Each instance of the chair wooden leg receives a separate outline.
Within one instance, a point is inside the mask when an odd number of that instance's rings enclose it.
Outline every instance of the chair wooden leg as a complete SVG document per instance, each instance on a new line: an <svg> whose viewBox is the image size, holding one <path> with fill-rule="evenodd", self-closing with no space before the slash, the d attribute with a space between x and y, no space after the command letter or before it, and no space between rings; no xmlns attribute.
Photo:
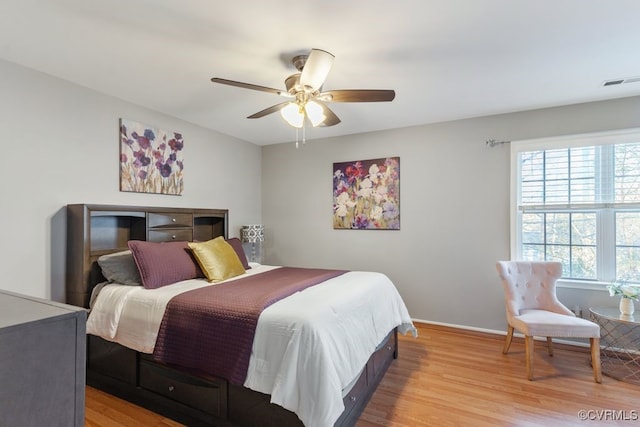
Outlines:
<svg viewBox="0 0 640 427"><path fill-rule="evenodd" d="M503 354L507 354L508 351L510 347L512 340L514 331L513 327L509 325L507 334L505 342L503 349Z"/></svg>
<svg viewBox="0 0 640 427"><path fill-rule="evenodd" d="M553 356L553 350L552 337L547 337L547 347L549 356Z"/></svg>
<svg viewBox="0 0 640 427"><path fill-rule="evenodd" d="M526 370L528 380L533 380L533 359L534 341L534 337L526 335L525 338L525 343L526 365Z"/></svg>
<svg viewBox="0 0 640 427"><path fill-rule="evenodd" d="M599 338L590 338L591 354L591 360L595 383L601 383L602 379L601 372L600 347L600 342Z"/></svg>

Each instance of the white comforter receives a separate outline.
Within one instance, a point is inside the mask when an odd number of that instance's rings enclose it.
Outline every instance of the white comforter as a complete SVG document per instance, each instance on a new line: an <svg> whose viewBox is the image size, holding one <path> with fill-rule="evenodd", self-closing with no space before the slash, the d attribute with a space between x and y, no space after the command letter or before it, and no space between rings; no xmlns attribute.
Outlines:
<svg viewBox="0 0 640 427"><path fill-rule="evenodd" d="M392 282L382 273L353 271L306 289L274 304L263 311L258 320L245 386L251 389L271 395L271 401L297 414L307 427L332 426L343 411L343 391L359 374L376 347L392 328L398 327L400 332L417 334L405 305ZM172 297L183 292L205 286L216 286L203 280L188 280L153 290L123 285L107 285L102 288L87 319L87 332L145 353L152 353L166 305ZM279 267L252 264L252 268L237 279Z"/></svg>

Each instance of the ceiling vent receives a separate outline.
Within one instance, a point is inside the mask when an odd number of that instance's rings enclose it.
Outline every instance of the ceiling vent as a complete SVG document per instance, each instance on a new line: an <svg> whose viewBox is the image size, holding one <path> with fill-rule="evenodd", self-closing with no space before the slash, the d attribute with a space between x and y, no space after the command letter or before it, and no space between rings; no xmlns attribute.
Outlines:
<svg viewBox="0 0 640 427"><path fill-rule="evenodd" d="M609 80L604 82L602 86L611 86L630 83L639 82L640 80L640 76L636 76L634 77L630 77L626 78Z"/></svg>

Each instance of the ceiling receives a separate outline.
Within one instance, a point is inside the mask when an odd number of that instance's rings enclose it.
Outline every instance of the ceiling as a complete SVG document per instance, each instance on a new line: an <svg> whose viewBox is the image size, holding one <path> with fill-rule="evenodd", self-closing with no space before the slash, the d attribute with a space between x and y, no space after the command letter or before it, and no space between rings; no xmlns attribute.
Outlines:
<svg viewBox="0 0 640 427"><path fill-rule="evenodd" d="M640 1L636 0L361 0L282 0L256 1L172 0L1 0L0 5L0 57L7 60L258 145L295 141L295 132L277 113L251 120L246 117L283 100L274 94L210 83L211 77L220 77L284 90L284 79L295 71L289 59L312 48L325 49L336 56L323 89L395 89L396 99L388 103L331 103L331 107L343 122L333 127L307 129L307 140L590 101L640 95L640 82L603 87L605 80L640 76Z"/></svg>

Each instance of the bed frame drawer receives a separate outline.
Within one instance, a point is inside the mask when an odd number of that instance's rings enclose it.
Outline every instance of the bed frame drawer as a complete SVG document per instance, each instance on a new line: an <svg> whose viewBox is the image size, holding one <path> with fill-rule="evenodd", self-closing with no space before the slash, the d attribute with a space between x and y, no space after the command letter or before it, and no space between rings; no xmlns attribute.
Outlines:
<svg viewBox="0 0 640 427"><path fill-rule="evenodd" d="M227 383L223 380L205 379L168 369L158 364L140 360L139 383L140 387L152 391L168 398L217 417L226 418L227 414Z"/></svg>
<svg viewBox="0 0 640 427"><path fill-rule="evenodd" d="M351 389L348 394L344 397L343 401L345 409L343 413L336 423L336 425L341 425L342 420L349 418L352 412L356 406L361 406L361 400L369 398L365 394L367 389L368 381L367 374L366 370L363 370L360 377Z"/></svg>
<svg viewBox="0 0 640 427"><path fill-rule="evenodd" d="M385 372L387 367L396 356L397 344L395 340L397 335L389 334L384 341L384 342L372 356L367 366L370 379L374 379Z"/></svg>
<svg viewBox="0 0 640 427"><path fill-rule="evenodd" d="M148 213L148 228L177 227L193 227L193 215L189 213Z"/></svg>
<svg viewBox="0 0 640 427"><path fill-rule="evenodd" d="M155 242L182 241L191 241L193 234L193 230L189 228L190 229L177 229L155 230L148 230L148 241Z"/></svg>

